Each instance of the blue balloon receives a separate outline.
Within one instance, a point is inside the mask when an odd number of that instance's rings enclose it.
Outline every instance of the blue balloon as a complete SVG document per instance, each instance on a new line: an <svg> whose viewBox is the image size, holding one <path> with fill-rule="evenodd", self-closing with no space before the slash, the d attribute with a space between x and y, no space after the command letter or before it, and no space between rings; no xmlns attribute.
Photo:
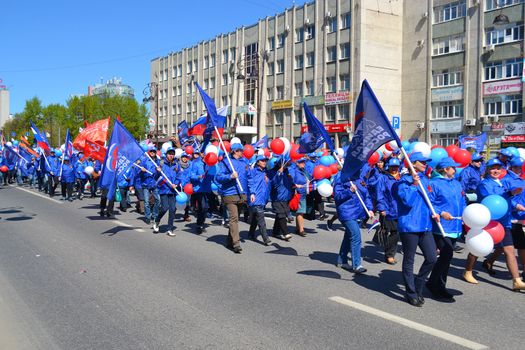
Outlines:
<svg viewBox="0 0 525 350"><path fill-rule="evenodd" d="M438 164L440 160L448 156L448 155L445 149L441 148L435 148L431 150L430 158L433 160L428 164L432 167L435 168L437 164Z"/></svg>
<svg viewBox="0 0 525 350"><path fill-rule="evenodd" d="M270 159L267 163L267 169L270 170L274 168L275 164L278 159L279 158L274 157Z"/></svg>
<svg viewBox="0 0 525 350"><path fill-rule="evenodd" d="M12 142L13 146L17 147L19 145L19 141L15 140Z"/></svg>
<svg viewBox="0 0 525 350"><path fill-rule="evenodd" d="M148 145L144 143L143 143L140 145L141 147L144 152L148 151Z"/></svg>
<svg viewBox="0 0 525 350"><path fill-rule="evenodd" d="M58 149L55 150L55 154L58 158L59 157L62 155L62 151Z"/></svg>
<svg viewBox="0 0 525 350"><path fill-rule="evenodd" d="M184 204L188 201L188 197L186 193L182 192L179 192L176 197L176 202L179 204Z"/></svg>
<svg viewBox="0 0 525 350"><path fill-rule="evenodd" d="M455 178L458 179L459 179L460 175L464 168L456 168Z"/></svg>
<svg viewBox="0 0 525 350"><path fill-rule="evenodd" d="M517 148L510 146L512 147L507 147L506 149L512 153L513 157L520 157L520 156L519 152Z"/></svg>
<svg viewBox="0 0 525 350"><path fill-rule="evenodd" d="M320 163L325 166L329 166L334 163L335 163L335 160L333 156L324 156L320 158Z"/></svg>
<svg viewBox="0 0 525 350"><path fill-rule="evenodd" d="M411 144L410 143L409 141L402 141L402 146L407 152L408 150L409 149Z"/></svg>
<svg viewBox="0 0 525 350"><path fill-rule="evenodd" d="M316 186L318 187L323 184L325 183L331 185L330 180L326 179L321 179L323 180L319 180L316 182Z"/></svg>
<svg viewBox="0 0 525 350"><path fill-rule="evenodd" d="M211 187L211 188L213 192L217 192L219 189L216 183L212 182Z"/></svg>
<svg viewBox="0 0 525 350"><path fill-rule="evenodd" d="M482 200L481 204L485 205L489 210L491 214L491 220L497 220L503 217L507 213L508 209L508 204L506 200L502 196L498 195L489 195Z"/></svg>

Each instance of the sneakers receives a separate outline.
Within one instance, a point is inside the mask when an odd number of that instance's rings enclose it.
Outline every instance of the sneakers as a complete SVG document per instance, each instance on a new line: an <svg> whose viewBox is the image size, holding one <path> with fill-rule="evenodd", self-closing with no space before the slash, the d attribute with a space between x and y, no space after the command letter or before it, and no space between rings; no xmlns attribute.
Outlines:
<svg viewBox="0 0 525 350"><path fill-rule="evenodd" d="M352 266L350 264L346 263L340 263L336 264L336 266L348 271L352 271Z"/></svg>
<svg viewBox="0 0 525 350"><path fill-rule="evenodd" d="M469 283L473 284L477 284L479 283L474 277L472 271L465 270L463 273L463 279Z"/></svg>
<svg viewBox="0 0 525 350"><path fill-rule="evenodd" d="M327 219L328 219L328 215L324 214L325 215L321 215L319 218L319 220L323 221Z"/></svg>
<svg viewBox="0 0 525 350"><path fill-rule="evenodd" d="M155 223L154 221L153 226L153 233L158 233L159 231L159 227L158 223Z"/></svg>
<svg viewBox="0 0 525 350"><path fill-rule="evenodd" d="M367 269L365 268L361 265L356 268L352 269L352 273L353 272L357 274L363 274L367 272Z"/></svg>
<svg viewBox="0 0 525 350"><path fill-rule="evenodd" d="M172 230L168 230L166 234L171 237L175 237L176 235L176 233Z"/></svg>
<svg viewBox="0 0 525 350"><path fill-rule="evenodd" d="M263 241L265 245L266 246L267 246L271 245L272 241L271 242L270 238L267 238L263 240Z"/></svg>
<svg viewBox="0 0 525 350"><path fill-rule="evenodd" d="M284 236L285 241L286 240L290 240L292 237L292 235L288 233L285 235Z"/></svg>
<svg viewBox="0 0 525 350"><path fill-rule="evenodd" d="M329 220L328 219L326 226L327 224L327 231L335 231L333 227L333 222L332 222Z"/></svg>
<svg viewBox="0 0 525 350"><path fill-rule="evenodd" d="M243 253L242 252L242 248L238 245L236 246L234 246L233 249L234 253L239 254Z"/></svg>

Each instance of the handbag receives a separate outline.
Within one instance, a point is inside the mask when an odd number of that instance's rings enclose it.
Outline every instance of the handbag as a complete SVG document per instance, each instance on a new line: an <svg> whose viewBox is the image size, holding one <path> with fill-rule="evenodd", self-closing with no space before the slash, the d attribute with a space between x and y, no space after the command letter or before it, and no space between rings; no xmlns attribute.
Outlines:
<svg viewBox="0 0 525 350"><path fill-rule="evenodd" d="M299 205L301 197L302 196L298 193L295 193L289 203L290 210L295 211L296 211L299 209Z"/></svg>
<svg viewBox="0 0 525 350"><path fill-rule="evenodd" d="M122 195L119 188L117 188L115 194L115 201L117 202L121 202L122 200Z"/></svg>

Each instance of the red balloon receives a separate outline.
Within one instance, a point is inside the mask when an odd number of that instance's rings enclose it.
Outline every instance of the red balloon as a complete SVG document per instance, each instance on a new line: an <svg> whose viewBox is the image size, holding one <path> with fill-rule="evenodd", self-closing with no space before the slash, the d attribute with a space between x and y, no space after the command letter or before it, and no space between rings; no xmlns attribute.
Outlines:
<svg viewBox="0 0 525 350"><path fill-rule="evenodd" d="M246 158L249 159L253 156L255 151L254 150L253 146L249 145L251 144L247 144L244 146L244 150L243 153Z"/></svg>
<svg viewBox="0 0 525 350"><path fill-rule="evenodd" d="M499 177L498 177L500 180L504 178L507 174L507 170L503 168L501 169L501 173Z"/></svg>
<svg viewBox="0 0 525 350"><path fill-rule="evenodd" d="M336 163L334 163L329 166L329 167L331 170L332 175L334 175L338 173L339 169L338 168L338 164Z"/></svg>
<svg viewBox="0 0 525 350"><path fill-rule="evenodd" d="M189 155L193 155L194 151L193 147L191 146L186 146L185 149L185 153Z"/></svg>
<svg viewBox="0 0 525 350"><path fill-rule="evenodd" d="M378 152L374 152L368 160L368 164L370 165L374 165L375 164L379 161L380 157L380 156Z"/></svg>
<svg viewBox="0 0 525 350"><path fill-rule="evenodd" d="M436 148L440 148L445 149L443 146L439 145L434 145L431 147L431 151L432 150Z"/></svg>
<svg viewBox="0 0 525 350"><path fill-rule="evenodd" d="M277 138L276 138L274 139L273 139L270 145L270 147L273 153L279 155L280 155L284 152L285 148L285 144L284 143L281 139Z"/></svg>
<svg viewBox="0 0 525 350"><path fill-rule="evenodd" d="M223 141L224 147L221 145L220 148L227 153L230 153L231 147L231 145L229 141Z"/></svg>
<svg viewBox="0 0 525 350"><path fill-rule="evenodd" d="M459 151L459 147L458 147L455 145L452 144L448 146L444 149L447 151L449 157L454 158L455 153L458 151Z"/></svg>
<svg viewBox="0 0 525 350"><path fill-rule="evenodd" d="M453 157L452 157L455 162L460 164L459 168L460 167L464 167L471 163L471 154L469 151L462 149L458 149L455 153Z"/></svg>
<svg viewBox="0 0 525 350"><path fill-rule="evenodd" d="M326 178L328 176L326 175L331 176L331 170L325 166L321 165L317 165L314 169L313 175L314 177L314 179L319 180Z"/></svg>
<svg viewBox="0 0 525 350"><path fill-rule="evenodd" d="M323 149L322 151L322 155L325 156L329 155L329 151L327 149Z"/></svg>
<svg viewBox="0 0 525 350"><path fill-rule="evenodd" d="M266 158L270 158L271 156L270 150L266 148L264 148L263 151L264 151L264 155Z"/></svg>
<svg viewBox="0 0 525 350"><path fill-rule="evenodd" d="M293 144L290 151L290 158L294 161L295 161L303 157L305 155L300 153L299 154L298 150L300 146L296 144Z"/></svg>
<svg viewBox="0 0 525 350"><path fill-rule="evenodd" d="M410 170L407 158L406 157L404 160L404 167L409 170ZM408 157L409 159L410 157L410 156L413 154L411 153L407 155Z"/></svg>
<svg viewBox="0 0 525 350"><path fill-rule="evenodd" d="M218 141L214 141L213 143L212 141L212 145L216 146L217 148L219 146L219 142Z"/></svg>
<svg viewBox="0 0 525 350"><path fill-rule="evenodd" d="M483 229L490 234L494 242L494 244L496 244L500 243L503 239L505 235L505 230L503 226L497 221L493 220L484 228Z"/></svg>
<svg viewBox="0 0 525 350"><path fill-rule="evenodd" d="M211 153L206 154L204 158L204 162L209 166L213 166L218 163L218 158L217 154L213 153L209 152Z"/></svg>
<svg viewBox="0 0 525 350"><path fill-rule="evenodd" d="M185 185L183 190L185 191L183 192L190 196L191 195L192 195L194 191L193 186L191 183L189 183Z"/></svg>
<svg viewBox="0 0 525 350"><path fill-rule="evenodd" d="M8 172L8 167L4 165L0 167L0 172L4 173Z"/></svg>
<svg viewBox="0 0 525 350"><path fill-rule="evenodd" d="M385 144L385 146L386 150L391 151L393 151L393 148L391 147L389 142Z"/></svg>

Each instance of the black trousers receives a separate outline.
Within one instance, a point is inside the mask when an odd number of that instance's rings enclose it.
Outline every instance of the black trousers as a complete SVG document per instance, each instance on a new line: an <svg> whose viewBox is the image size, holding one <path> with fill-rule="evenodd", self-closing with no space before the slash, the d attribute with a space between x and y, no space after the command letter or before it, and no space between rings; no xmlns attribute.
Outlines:
<svg viewBox="0 0 525 350"><path fill-rule="evenodd" d="M191 195L191 205L194 209L196 213L197 220L196 222L197 226L203 226L206 218L209 207L208 202L209 196L208 198L208 193L196 192Z"/></svg>
<svg viewBox="0 0 525 350"><path fill-rule="evenodd" d="M439 290L446 290L446 283L451 261L453 256L453 247L456 241L457 240L447 237L443 237L440 235L434 235L434 239L436 244L436 248L440 250L440 254L432 270L431 274L429 278L429 283L434 287Z"/></svg>
<svg viewBox="0 0 525 350"><path fill-rule="evenodd" d="M264 210L264 206L253 206L249 207L250 212L249 221L250 222L249 235L255 237L255 231L258 225L260 230L261 235L265 241L268 239L267 230L265 221Z"/></svg>
<svg viewBox="0 0 525 350"><path fill-rule="evenodd" d="M402 271L407 297L416 298L421 294L425 283L428 276L431 272L436 262L436 247L433 236L430 232L412 232L408 233L404 232L399 234L402 242L403 254ZM418 274L414 277L414 260L416 251L418 246L422 252L425 260L421 266Z"/></svg>
<svg viewBox="0 0 525 350"><path fill-rule="evenodd" d="M71 199L72 197L73 190L74 184L73 182L61 182L61 191L62 197L66 198L67 195L67 199Z"/></svg>
<svg viewBox="0 0 525 350"><path fill-rule="evenodd" d="M288 202L274 201L276 202L272 202L272 207L274 211L275 215L275 219L273 228L272 233L275 236L288 234L287 218L289 213L290 213L289 206Z"/></svg>
<svg viewBox="0 0 525 350"><path fill-rule="evenodd" d="M55 195L55 192L58 185L58 177L50 174L48 176L48 192L51 197Z"/></svg>

